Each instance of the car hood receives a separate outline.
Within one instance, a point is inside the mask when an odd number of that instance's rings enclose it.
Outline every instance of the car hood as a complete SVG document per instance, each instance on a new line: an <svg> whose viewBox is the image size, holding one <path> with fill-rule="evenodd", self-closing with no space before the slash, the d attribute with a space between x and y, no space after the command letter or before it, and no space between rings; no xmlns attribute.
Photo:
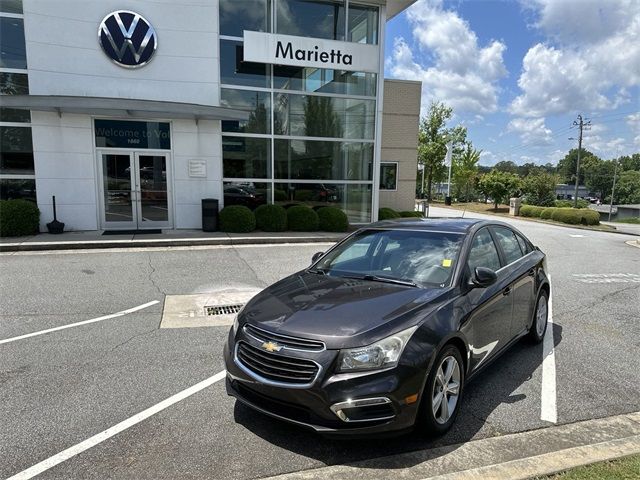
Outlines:
<svg viewBox="0 0 640 480"><path fill-rule="evenodd" d="M270 331L286 335L323 341L330 348L348 348L370 344L399 330L415 324L440 303L449 289L436 288L430 289L416 288L393 284L301 272L290 276L262 291L249 302L242 312L240 320Z"/></svg>

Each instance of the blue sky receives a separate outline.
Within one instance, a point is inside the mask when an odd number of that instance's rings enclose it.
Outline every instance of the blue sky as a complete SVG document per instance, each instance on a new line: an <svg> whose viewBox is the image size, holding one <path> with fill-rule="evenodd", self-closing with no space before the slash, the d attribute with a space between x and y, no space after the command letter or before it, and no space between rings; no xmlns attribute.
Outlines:
<svg viewBox="0 0 640 480"><path fill-rule="evenodd" d="M387 23L385 47L385 73L387 77L422 81L422 113L434 99L441 101L454 108L453 124L464 123L468 129L468 136L476 148L484 150L480 164L491 165L503 159L519 163L555 163L577 144L577 130L571 127L578 114L591 120L592 126L584 135L583 147L606 159L640 151L640 0L419 0L409 9Z"/></svg>

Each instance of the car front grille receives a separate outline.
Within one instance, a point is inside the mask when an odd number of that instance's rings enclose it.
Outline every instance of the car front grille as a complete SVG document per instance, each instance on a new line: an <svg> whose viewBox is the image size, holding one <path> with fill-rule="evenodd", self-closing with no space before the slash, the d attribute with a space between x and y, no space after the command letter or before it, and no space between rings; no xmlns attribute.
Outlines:
<svg viewBox="0 0 640 480"><path fill-rule="evenodd" d="M262 342L270 341L275 342L284 347L289 349L311 351L323 351L325 348L325 344L320 341L311 340L298 338L280 334L261 329L252 325L246 324L244 328L245 333Z"/></svg>
<svg viewBox="0 0 640 480"><path fill-rule="evenodd" d="M281 355L268 352L260 349L241 341L236 348L236 357L239 362L259 379L294 386L310 385L318 375L320 368L318 364L310 360Z"/></svg>

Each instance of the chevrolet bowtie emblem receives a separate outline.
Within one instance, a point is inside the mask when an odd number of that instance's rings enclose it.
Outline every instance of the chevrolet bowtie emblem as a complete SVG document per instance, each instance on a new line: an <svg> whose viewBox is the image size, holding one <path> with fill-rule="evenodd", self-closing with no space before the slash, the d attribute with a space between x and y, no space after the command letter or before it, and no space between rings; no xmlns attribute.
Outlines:
<svg viewBox="0 0 640 480"><path fill-rule="evenodd" d="M274 342L268 341L270 342L265 342L262 344L262 348L269 352L279 352L284 347Z"/></svg>

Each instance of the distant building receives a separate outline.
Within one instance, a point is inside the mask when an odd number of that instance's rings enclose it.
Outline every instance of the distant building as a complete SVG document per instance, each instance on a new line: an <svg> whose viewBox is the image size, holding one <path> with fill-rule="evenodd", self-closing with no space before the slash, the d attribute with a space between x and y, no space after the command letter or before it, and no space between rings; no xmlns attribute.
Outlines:
<svg viewBox="0 0 640 480"><path fill-rule="evenodd" d="M575 192L575 185L563 184L557 184L555 192L557 199L573 199ZM586 187L582 185L578 185L578 198L585 198L589 196L592 196Z"/></svg>

